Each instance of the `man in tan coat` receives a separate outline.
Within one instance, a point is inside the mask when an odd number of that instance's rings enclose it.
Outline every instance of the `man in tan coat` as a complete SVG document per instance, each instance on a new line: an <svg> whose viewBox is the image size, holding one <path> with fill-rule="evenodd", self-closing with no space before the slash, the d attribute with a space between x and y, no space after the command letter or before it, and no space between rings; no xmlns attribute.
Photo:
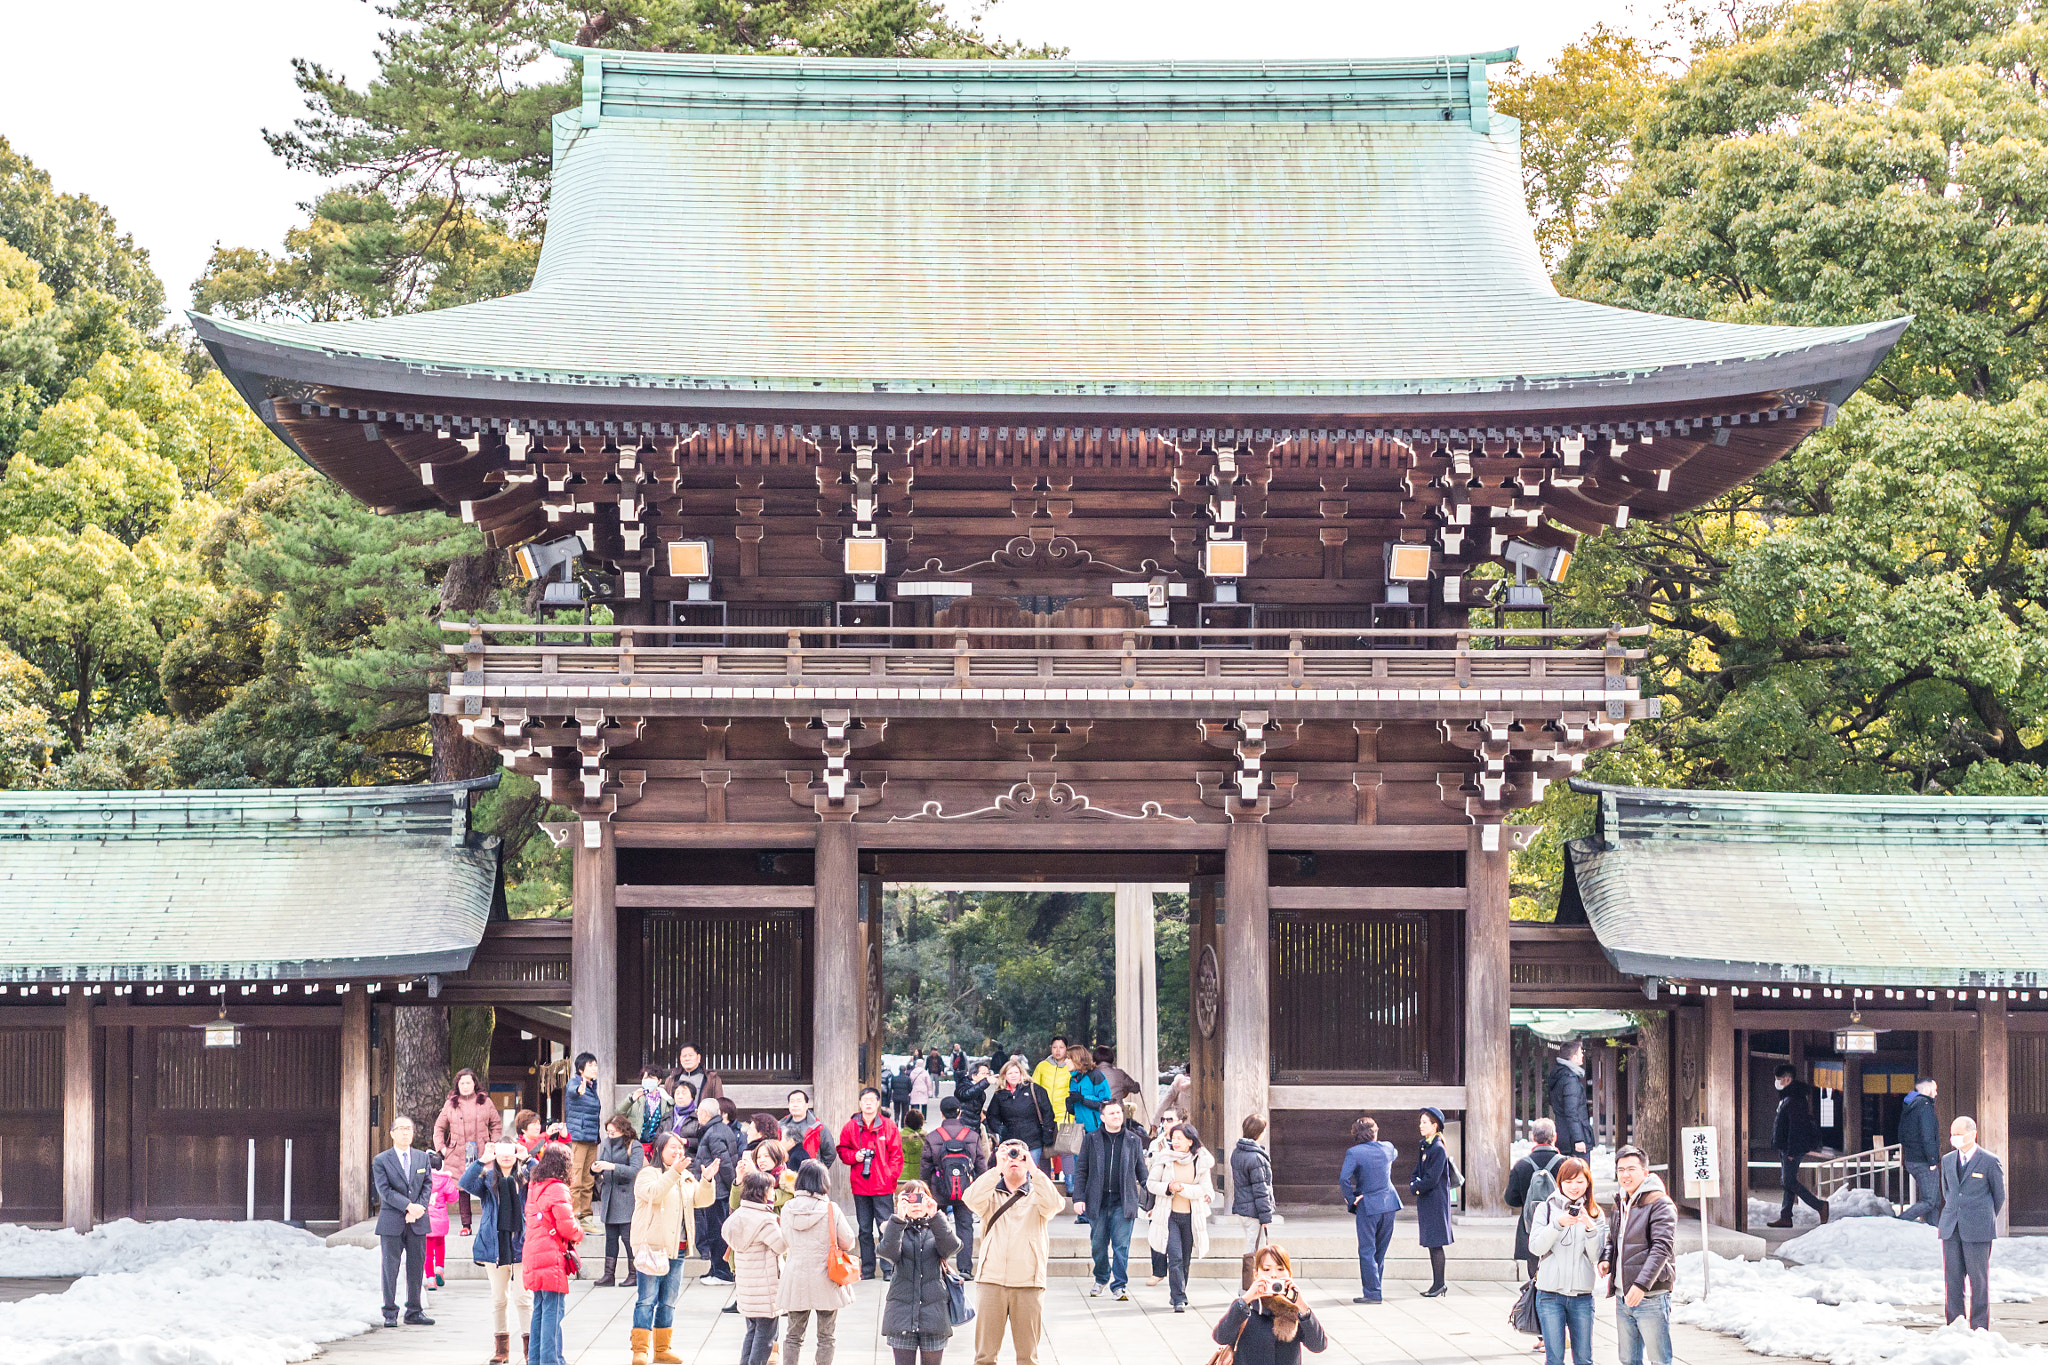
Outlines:
<svg viewBox="0 0 2048 1365"><path fill-rule="evenodd" d="M1012 1140L1000 1145L995 1164L966 1189L964 1200L980 1222L975 1365L994 1365L1008 1324L1017 1365L1036 1365L1049 1252L1049 1222L1063 1206L1064 1196L1051 1176L1035 1166L1024 1143Z"/></svg>

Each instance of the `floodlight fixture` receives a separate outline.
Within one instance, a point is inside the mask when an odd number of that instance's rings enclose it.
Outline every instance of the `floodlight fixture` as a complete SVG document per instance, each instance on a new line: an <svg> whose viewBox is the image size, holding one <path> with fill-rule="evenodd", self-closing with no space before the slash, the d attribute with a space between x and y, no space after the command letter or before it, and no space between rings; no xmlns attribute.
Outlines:
<svg viewBox="0 0 2048 1365"><path fill-rule="evenodd" d="M1571 552L1561 547L1545 547L1518 540L1508 540L1503 555L1516 571L1515 581L1507 586L1506 606L1511 609L1542 609L1546 604L1541 582L1561 582L1572 560Z"/></svg>
<svg viewBox="0 0 2048 1365"><path fill-rule="evenodd" d="M709 601L713 565L713 552L711 542L703 539L683 539L668 543L668 563L670 576L686 581L689 600Z"/></svg>
<svg viewBox="0 0 2048 1365"><path fill-rule="evenodd" d="M1388 541L1384 548L1386 591L1386 604L1402 605L1411 603L1410 584L1427 581L1430 576L1432 553L1429 545L1422 543Z"/></svg>
<svg viewBox="0 0 2048 1365"><path fill-rule="evenodd" d="M514 551L514 561L522 577L528 581L545 578L567 565L573 564L585 551L581 538L575 535L568 535L550 541L529 543Z"/></svg>

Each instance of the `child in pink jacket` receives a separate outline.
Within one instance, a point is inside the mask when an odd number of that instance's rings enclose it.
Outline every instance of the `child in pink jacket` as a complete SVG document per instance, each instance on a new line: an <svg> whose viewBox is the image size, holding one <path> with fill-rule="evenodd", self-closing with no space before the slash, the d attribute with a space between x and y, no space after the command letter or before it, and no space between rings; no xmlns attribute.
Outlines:
<svg viewBox="0 0 2048 1365"><path fill-rule="evenodd" d="M428 1287L438 1289L446 1284L442 1272L445 1262L445 1242L449 1227L448 1207L460 1196L458 1178L446 1168L433 1171L428 1211L428 1226L423 1271Z"/></svg>

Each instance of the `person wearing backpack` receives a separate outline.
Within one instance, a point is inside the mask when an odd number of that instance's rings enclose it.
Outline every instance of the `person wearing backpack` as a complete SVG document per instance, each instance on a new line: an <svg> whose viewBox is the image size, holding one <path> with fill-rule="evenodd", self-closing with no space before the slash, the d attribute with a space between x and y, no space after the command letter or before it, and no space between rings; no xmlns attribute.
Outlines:
<svg viewBox="0 0 2048 1365"><path fill-rule="evenodd" d="M1558 1145L1556 1124L1548 1118L1536 1119L1531 1128L1533 1147L1511 1170L1505 1202L1518 1213L1514 1250L1515 1258L1526 1265L1530 1278L1534 1278L1540 1257L1530 1251L1529 1232L1536 1209L1557 1190L1556 1171L1565 1158Z"/></svg>
<svg viewBox="0 0 2048 1365"><path fill-rule="evenodd" d="M932 1189L941 1215L950 1215L960 1244L956 1266L962 1278L971 1278L974 1220L964 1198L967 1189L988 1166L979 1131L962 1120L960 1099L948 1095L940 1100L941 1124L925 1138L921 1176Z"/></svg>
<svg viewBox="0 0 2048 1365"><path fill-rule="evenodd" d="M1428 1251L1433 1280L1423 1297L1441 1297L1447 1293L1445 1247L1455 1242L1451 1224L1451 1200L1458 1178L1443 1137L1444 1117L1440 1108L1424 1107L1419 1114L1420 1148L1418 1166L1410 1182L1412 1191L1416 1196L1420 1245Z"/></svg>
<svg viewBox="0 0 2048 1365"><path fill-rule="evenodd" d="M1351 1129L1352 1145L1347 1151L1340 1177L1340 1191L1347 1208L1355 1217L1363 1294L1353 1301L1360 1304L1375 1304L1383 1301L1384 1266L1392 1239L1395 1217L1403 1204L1389 1177L1398 1154L1393 1143L1380 1140L1377 1122L1369 1116L1355 1120Z"/></svg>

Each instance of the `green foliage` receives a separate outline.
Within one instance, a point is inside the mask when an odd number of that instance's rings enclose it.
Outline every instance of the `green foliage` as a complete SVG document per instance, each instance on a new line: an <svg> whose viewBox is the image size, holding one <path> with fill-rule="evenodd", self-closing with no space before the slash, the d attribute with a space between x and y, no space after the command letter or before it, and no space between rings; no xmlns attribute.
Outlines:
<svg viewBox="0 0 2048 1365"><path fill-rule="evenodd" d="M5 138L0 138L0 239L38 264L41 279L60 301L96 292L118 299L124 322L144 333L155 330L164 321L164 293L145 252L126 234L119 234L107 209L84 195L56 193L49 176L11 148Z"/></svg>
<svg viewBox="0 0 2048 1365"><path fill-rule="evenodd" d="M496 835L502 839L507 910L510 918L563 917L570 913L571 881L571 855L568 849L557 849L538 825L542 821L566 821L575 818L566 808L550 805L540 797L538 781L530 776L506 771L497 787L476 797L471 824L478 833Z"/></svg>

